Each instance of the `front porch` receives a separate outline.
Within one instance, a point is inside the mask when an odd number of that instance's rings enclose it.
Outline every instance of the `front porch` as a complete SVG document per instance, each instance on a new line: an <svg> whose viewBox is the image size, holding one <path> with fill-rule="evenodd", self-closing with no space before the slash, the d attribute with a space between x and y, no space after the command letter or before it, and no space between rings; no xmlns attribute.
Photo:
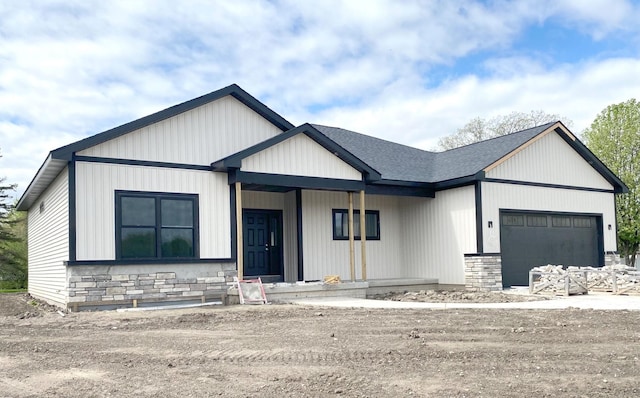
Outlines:
<svg viewBox="0 0 640 398"><path fill-rule="evenodd" d="M326 284L322 282L295 282L263 283L268 302L283 303L302 298L331 298L338 297L371 298L380 294L425 290L438 290L438 279L420 278L391 278L387 279L378 279L363 281L349 281L332 284ZM230 305L239 303L238 290L233 287L228 290L228 298Z"/></svg>

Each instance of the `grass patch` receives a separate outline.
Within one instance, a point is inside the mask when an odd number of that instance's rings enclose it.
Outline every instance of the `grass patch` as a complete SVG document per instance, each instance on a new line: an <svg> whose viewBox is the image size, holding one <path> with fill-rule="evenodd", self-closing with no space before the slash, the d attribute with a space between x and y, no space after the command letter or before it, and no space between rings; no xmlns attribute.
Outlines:
<svg viewBox="0 0 640 398"><path fill-rule="evenodd" d="M27 289L0 289L0 294L7 293L26 293L27 291Z"/></svg>

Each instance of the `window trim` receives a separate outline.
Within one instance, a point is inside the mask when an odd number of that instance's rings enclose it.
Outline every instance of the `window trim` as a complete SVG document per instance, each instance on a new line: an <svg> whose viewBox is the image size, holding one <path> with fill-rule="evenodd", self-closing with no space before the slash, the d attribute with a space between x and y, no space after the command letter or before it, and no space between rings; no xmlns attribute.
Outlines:
<svg viewBox="0 0 640 398"><path fill-rule="evenodd" d="M174 261L182 259L189 259L191 260L200 258L199 245L199 195L195 194L140 191L131 191L115 190L115 248L116 260L121 261L142 261L140 260L155 262ZM155 223L155 244L156 256L152 257L122 257L122 250L122 199L123 197L154 198L156 206ZM163 257L161 247L162 226L161 213L161 199L178 200L191 200L193 208L193 255L181 257Z"/></svg>
<svg viewBox="0 0 640 398"><path fill-rule="evenodd" d="M333 240L338 240L340 241L349 240L349 237L338 236L336 233L336 213L346 214L348 218L348 209L332 209L332 230ZM376 215L377 222L376 225L376 236L367 236L366 239L368 241L372 241L381 240L380 229L380 210L365 210L365 215ZM354 220L361 215L359 209L354 209L353 212L354 216ZM361 240L361 236L356 236L355 230L354 232L354 240ZM361 231L357 231L358 233Z"/></svg>

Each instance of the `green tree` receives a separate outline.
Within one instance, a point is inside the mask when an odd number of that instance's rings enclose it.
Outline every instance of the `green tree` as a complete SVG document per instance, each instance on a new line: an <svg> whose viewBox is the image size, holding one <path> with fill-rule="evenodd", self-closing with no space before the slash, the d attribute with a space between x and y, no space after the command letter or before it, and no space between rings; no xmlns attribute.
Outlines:
<svg viewBox="0 0 640 398"><path fill-rule="evenodd" d="M0 180L0 288L21 288L26 287L27 277L26 223L24 214L15 211L9 193L15 189L15 184L5 184L6 178L2 177Z"/></svg>
<svg viewBox="0 0 640 398"><path fill-rule="evenodd" d="M507 115L499 116L487 120L479 117L474 118L453 134L442 138L438 142L439 149L444 150L451 149L488 139L516 132L547 123L563 120L568 127L572 124L571 121L556 114L549 114L539 110L527 113L523 112L513 112Z"/></svg>
<svg viewBox="0 0 640 398"><path fill-rule="evenodd" d="M593 153L601 159L612 171L618 175L629 188L629 193L620 195L616 199L617 220L618 228L618 250L627 263L631 265L635 264L635 258L640 246L640 103L633 98L625 102L608 106L599 114L591 125L583 134L587 145Z"/></svg>
<svg viewBox="0 0 640 398"><path fill-rule="evenodd" d="M0 242L0 280L0 287L12 289L17 289L26 288L28 276L27 271L27 245L26 241L27 237L26 214L12 209L8 214L6 218L6 224L13 238Z"/></svg>

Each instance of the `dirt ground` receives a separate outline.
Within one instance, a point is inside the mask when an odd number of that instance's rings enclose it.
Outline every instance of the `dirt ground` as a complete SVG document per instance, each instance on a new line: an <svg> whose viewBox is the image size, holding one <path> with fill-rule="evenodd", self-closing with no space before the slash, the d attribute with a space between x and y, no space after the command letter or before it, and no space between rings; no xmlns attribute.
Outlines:
<svg viewBox="0 0 640 398"><path fill-rule="evenodd" d="M195 309L137 312L91 312L62 314L23 295L0 295L0 396L15 397L206 397L210 396L233 397L399 397L414 396L437 397L633 397L640 396L640 313L627 311L556 310L390 310L312 308L286 305L210 307Z"/></svg>

